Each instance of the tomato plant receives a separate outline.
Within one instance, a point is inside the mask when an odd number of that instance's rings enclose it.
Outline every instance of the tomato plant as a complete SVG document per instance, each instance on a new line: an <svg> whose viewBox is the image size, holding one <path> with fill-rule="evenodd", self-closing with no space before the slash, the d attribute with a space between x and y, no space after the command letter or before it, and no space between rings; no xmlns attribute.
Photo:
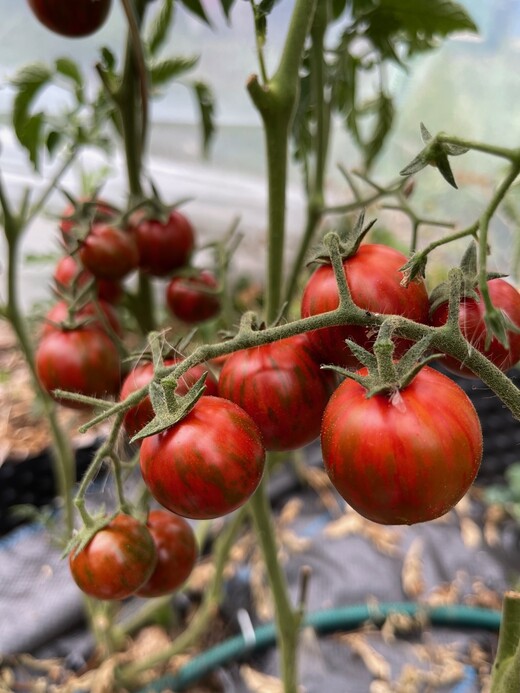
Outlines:
<svg viewBox="0 0 520 693"><path fill-rule="evenodd" d="M186 266L194 249L195 237L193 228L186 216L176 210L172 210L165 222L159 219L145 217L137 221L134 225L140 256L139 267L153 276L164 276L181 267Z"/></svg>
<svg viewBox="0 0 520 693"><path fill-rule="evenodd" d="M147 395L139 404L127 410L124 417L124 425L128 435L132 437L154 418L154 412L150 399ZM153 363L138 364L132 369L124 381L120 393L120 401L125 400L129 395L150 383L153 377ZM203 374L207 372L205 395L218 395L217 383L213 375L203 365L199 364L191 368L184 374L179 382L175 391L177 395L183 396L197 381ZM165 366L170 366L180 362L180 359L165 359Z"/></svg>
<svg viewBox="0 0 520 693"><path fill-rule="evenodd" d="M56 388L95 397L109 396L118 393L120 384L120 360L118 352L114 344L108 336L98 329L90 327L81 327L70 330L53 330L40 341L36 351L36 369L41 384L51 395ZM60 403L73 408L85 408L81 402L69 400L60 400Z"/></svg>
<svg viewBox="0 0 520 693"><path fill-rule="evenodd" d="M191 276L178 276L171 279L166 289L166 302L173 315L183 322L190 324L202 322L215 317L220 312L220 299L216 291L218 284L216 277L210 272L206 270L202 270Z"/></svg>
<svg viewBox="0 0 520 693"><path fill-rule="evenodd" d="M365 389L361 384L347 379L339 386L330 399L323 416L321 438L324 466L333 484L345 500L364 517L383 524L410 524L432 520L448 512L465 494L476 477L482 457L482 435L479 419L473 406L464 391L449 378L425 365L407 387L395 392L375 394L367 398Z"/></svg>
<svg viewBox="0 0 520 693"><path fill-rule="evenodd" d="M111 5L112 0L76 0L72 3L61 0L28 0L29 5L35 15L44 26L56 33L70 38L87 36L98 30L106 21Z"/></svg>
<svg viewBox="0 0 520 693"><path fill-rule="evenodd" d="M59 288L69 290L75 285L79 288L85 286L93 280L95 289L98 298L111 303L116 303L121 297L122 291L121 286L118 282L101 279L97 279L87 270L81 267L73 255L66 255L59 260L55 268L53 275L54 280Z"/></svg>
<svg viewBox="0 0 520 693"><path fill-rule="evenodd" d="M71 552L69 556L69 565L73 578L82 591L91 596L105 600L122 600L133 594L148 581L154 570L157 560L157 554L154 541L148 527L127 514L118 514L108 525L97 532L85 547L78 552Z"/></svg>
<svg viewBox="0 0 520 693"><path fill-rule="evenodd" d="M157 562L153 572L146 582L136 591L136 595L143 597L156 597L170 593L178 589L187 579L192 571L197 559L198 552L195 536L191 525L183 518L168 511L162 510L153 510L148 514L147 527L154 541L157 557Z"/></svg>
<svg viewBox="0 0 520 693"><path fill-rule="evenodd" d="M319 436L321 417L334 386L335 378L331 372L321 370L311 353L307 335L299 335L266 345L236 352L228 357L219 376L219 395L235 402L251 416L260 429L266 450L288 450L301 447Z"/></svg>
<svg viewBox="0 0 520 693"><path fill-rule="evenodd" d="M507 330L508 347L503 346L496 336L492 337L489 345L486 349L487 330L485 322L485 306L479 289L477 289L478 300L470 297L463 297L460 304L458 321L462 333L472 347L480 351L495 365L502 370L506 371L513 367L520 359L520 333L511 329ZM501 278L488 280L487 285L490 297L494 307L503 312L512 323L520 329L520 295L517 289ZM453 372L470 377L475 377L474 373L462 363L447 354L440 361ZM440 326L447 322L449 305L445 301L435 308L431 317L431 325Z"/></svg>
<svg viewBox="0 0 520 693"><path fill-rule="evenodd" d="M120 322L116 312L109 303L100 300L96 304L92 302L88 302L74 312L74 321L106 331L104 320L116 334L122 336L122 330ZM48 311L45 317L41 328L40 337L42 338L54 331L62 331L61 325L67 321L69 317L69 308L66 301L59 301ZM102 313L102 317L99 315L98 310Z"/></svg>
<svg viewBox="0 0 520 693"><path fill-rule="evenodd" d="M92 227L88 235L81 243L79 253L82 264L97 278L108 280L120 280L138 267L139 259L139 252L133 231L122 229L108 223L95 223Z"/></svg>
<svg viewBox="0 0 520 693"><path fill-rule="evenodd" d="M260 431L249 415L234 403L219 397L202 396L185 418L162 433L144 438L140 450L140 464L144 480L150 491L159 503L176 514L193 519L208 519L222 516L233 511L245 503L256 489L262 477L264 467L265 453Z"/></svg>
<svg viewBox="0 0 520 693"><path fill-rule="evenodd" d="M420 280L410 283L406 289L402 284L403 276L399 269L407 262L406 256L389 246L368 243L360 245L357 251L343 261L344 272L353 301L358 307L376 313L401 315L421 323L428 323L428 296L424 282ZM349 339L369 349L376 336L375 331L362 326L344 325L336 327L328 327L313 331L309 334L309 338L318 358L327 363L332 363L347 367L358 367L359 363L345 344L345 339ZM316 269L309 279L304 289L301 304L301 316L306 317L335 310L339 304L338 288L331 264L323 264ZM410 344L401 339L397 344L396 356L400 355Z"/></svg>

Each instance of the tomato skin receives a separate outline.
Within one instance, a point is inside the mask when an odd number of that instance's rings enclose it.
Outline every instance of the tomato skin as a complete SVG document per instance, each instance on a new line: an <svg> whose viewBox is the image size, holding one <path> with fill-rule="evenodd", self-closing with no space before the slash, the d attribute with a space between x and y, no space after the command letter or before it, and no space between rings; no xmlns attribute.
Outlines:
<svg viewBox="0 0 520 693"><path fill-rule="evenodd" d="M234 403L219 397L202 396L185 418L162 433L150 436L143 440L140 450L140 461L143 478L151 493L160 504L175 513L193 519L209 519L226 515L244 504L256 489L262 477L265 461L265 452L259 429L249 415Z"/></svg>
<svg viewBox="0 0 520 693"><path fill-rule="evenodd" d="M66 301L59 301L48 311L43 322L40 333L41 339L54 331L63 331L59 328L52 324L53 323L58 325L66 320L68 316L68 307ZM96 305L90 301L75 313L75 318L80 321L88 319L88 327L98 329L103 332L106 331L103 323L98 316ZM98 304L107 321L116 334L121 335L122 331L121 324L115 311L110 304L100 300Z"/></svg>
<svg viewBox="0 0 520 693"><path fill-rule="evenodd" d="M520 334L508 329L509 349L505 348L496 337L492 338L489 348L485 349L485 344L487 332L485 322L485 308L480 291L476 289L480 301L469 297L463 298L460 305L458 322L463 335L473 347L482 353L495 365L503 371L510 370L520 359ZM520 294L517 289L503 279L497 278L487 281L490 297L494 306L505 313L512 323L520 327ZM448 369L457 374L475 378L475 374L463 364L447 354L440 360ZM448 303L443 303L435 309L431 317L431 324L436 327L441 326L446 323L449 310Z"/></svg>
<svg viewBox="0 0 520 693"><path fill-rule="evenodd" d="M198 551L195 537L192 527L185 519L166 510L154 510L149 513L147 527L153 539L157 555L157 561L154 571L146 583L139 588L135 594L142 597L156 597L168 594L178 589L187 579L192 571L197 559Z"/></svg>
<svg viewBox="0 0 520 693"><path fill-rule="evenodd" d="M74 280L76 280L78 288L84 286L96 278L87 270L82 268L72 255L66 255L60 259L55 268L53 276L54 280L58 286L61 285L66 289L70 289ZM111 303L115 303L120 299L122 292L120 284L114 281L98 279L94 281L98 299Z"/></svg>
<svg viewBox="0 0 520 693"><path fill-rule="evenodd" d="M334 386L335 378L332 372L323 370L313 359L307 335L298 335L277 342L235 352L228 357L222 369L219 380L219 395L236 403L250 415L260 429L266 449L279 451L295 449L307 444L319 436L322 415Z"/></svg>
<svg viewBox="0 0 520 693"><path fill-rule="evenodd" d="M104 23L111 7L111 0L76 0L72 2L67 2L63 0L28 0L29 5L35 15L42 24L55 33L72 38L87 36L97 31Z"/></svg>
<svg viewBox="0 0 520 693"><path fill-rule="evenodd" d="M154 410L150 399L147 395L140 403L126 412L123 423L128 435L132 437L154 418ZM179 395L184 395L206 371L207 373L205 395L217 395L219 390L214 376L201 363L187 370L178 384L175 392ZM134 392L149 384L153 378L153 363L147 363L136 366L125 379L121 389L120 398L121 402ZM180 359L166 359L165 366L173 365L180 362Z"/></svg>
<svg viewBox="0 0 520 693"><path fill-rule="evenodd" d="M140 255L140 268L152 275L161 277L169 274L174 270L187 265L195 245L195 235L192 225L185 216L176 210L172 210L166 223L156 219L143 219L134 226Z"/></svg>
<svg viewBox="0 0 520 693"><path fill-rule="evenodd" d="M196 276L184 277L180 276L172 278L166 289L166 302L173 315L183 322L190 324L202 322L214 317L220 312L220 299L218 295L210 292L218 287L218 283L214 275L210 271L202 270Z"/></svg>
<svg viewBox="0 0 520 693"><path fill-rule="evenodd" d="M344 499L359 513L370 520L383 524L411 524L432 520L448 512L466 493L477 474L482 456L482 435L479 419L473 406L464 391L449 378L429 367L423 367L411 383L393 398L381 393L366 399L366 391L360 384L348 379L339 386L329 401L322 422L321 444L325 468L333 484Z"/></svg>
<svg viewBox="0 0 520 693"><path fill-rule="evenodd" d="M157 560L157 555L154 541L147 527L129 515L119 514L105 527L97 532L84 549L74 555L73 551L69 556L69 567L75 581L82 591L91 596L105 600L122 600L135 593L152 576Z"/></svg>
<svg viewBox="0 0 520 693"><path fill-rule="evenodd" d="M36 369L41 385L52 395L52 390L61 389L95 397L118 393L120 384L120 360L118 352L114 344L108 336L96 328L83 327L71 330L54 330L40 341L36 351ZM87 408L84 404L63 399L58 401L65 406L82 409Z"/></svg>
<svg viewBox="0 0 520 693"><path fill-rule="evenodd" d="M343 266L353 301L362 309L377 313L401 315L421 323L428 323L428 314L429 308L427 291L423 281L411 282L407 288L401 287L402 274L399 270L407 261L406 256L391 247L379 244L362 244L356 253L343 261ZM318 329L308 334L317 358L323 363L331 363L346 367L360 367L359 363L344 342L347 338L370 350L377 335L376 329L349 325ZM302 298L301 314L303 318L331 311L338 307L339 301L337 286L332 266L328 264L318 267L307 282ZM411 344L405 340L396 340L395 357L400 356Z"/></svg>
<svg viewBox="0 0 520 693"><path fill-rule="evenodd" d="M93 224L90 232L81 244L79 255L84 266L97 278L109 280L120 280L138 267L139 259L139 252L133 231L121 229L106 223Z"/></svg>

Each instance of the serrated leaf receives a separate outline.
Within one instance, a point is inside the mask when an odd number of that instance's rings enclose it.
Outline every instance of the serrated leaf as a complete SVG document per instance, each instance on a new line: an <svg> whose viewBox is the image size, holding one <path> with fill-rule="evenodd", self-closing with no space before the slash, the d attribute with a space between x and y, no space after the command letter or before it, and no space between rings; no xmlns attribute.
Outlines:
<svg viewBox="0 0 520 693"><path fill-rule="evenodd" d="M30 160L33 165L35 170L39 170L39 152L42 142L41 137L44 120L44 113L37 113L26 119L19 131L18 137L20 142L27 150L29 154Z"/></svg>
<svg viewBox="0 0 520 693"><path fill-rule="evenodd" d="M164 0L160 10L156 15L151 25L145 40L148 46L151 55L156 55L159 50L164 44L171 26L174 12L174 7L173 0Z"/></svg>
<svg viewBox="0 0 520 693"><path fill-rule="evenodd" d="M42 114L30 116L30 109L39 92L51 79L52 73L47 66L37 63L22 67L11 81L16 90L13 106L12 119L14 131L21 145L28 151L31 161L37 170L38 158L37 151L41 143L39 138L42 124Z"/></svg>
<svg viewBox="0 0 520 693"><path fill-rule="evenodd" d="M149 66L149 73L152 86L157 86L162 85L169 81L182 75L192 69L197 63L200 57L196 56L191 58L186 58L182 57L166 59Z"/></svg>
<svg viewBox="0 0 520 693"><path fill-rule="evenodd" d="M57 59L55 64L57 72L74 82L78 89L82 90L84 84L82 75L78 65L71 59L62 57Z"/></svg>
<svg viewBox="0 0 520 693"><path fill-rule="evenodd" d="M211 23L200 0L179 0L186 8L203 21L211 27Z"/></svg>
<svg viewBox="0 0 520 693"><path fill-rule="evenodd" d="M209 148L216 129L214 122L214 117L215 103L213 93L209 86L205 82L198 81L193 84L193 87L200 113L202 134L203 152L205 156L208 154Z"/></svg>
<svg viewBox="0 0 520 693"><path fill-rule="evenodd" d="M383 93L381 93L378 102L377 119L375 128L370 139L364 146L365 154L365 164L368 169L379 154L392 127L394 119L394 108L392 99Z"/></svg>
<svg viewBox="0 0 520 693"><path fill-rule="evenodd" d="M348 116L354 107L357 81L357 73L356 69L357 63L356 59L346 51L341 51L338 56L331 75L332 87L332 104L335 109L344 116Z"/></svg>

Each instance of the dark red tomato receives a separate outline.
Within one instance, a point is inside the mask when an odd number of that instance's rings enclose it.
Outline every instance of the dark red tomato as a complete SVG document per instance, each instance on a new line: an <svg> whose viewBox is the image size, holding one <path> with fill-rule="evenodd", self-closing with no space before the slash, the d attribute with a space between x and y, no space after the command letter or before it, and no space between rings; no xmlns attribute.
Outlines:
<svg viewBox="0 0 520 693"><path fill-rule="evenodd" d="M164 276L169 274L174 270L187 265L194 248L195 238L193 227L185 216L174 209L165 223L155 219L143 219L136 224L135 228L140 257L140 265L141 269L155 276Z"/></svg>
<svg viewBox="0 0 520 693"><path fill-rule="evenodd" d="M148 528L129 515L119 514L105 527L97 532L84 549L74 555L73 551L69 556L69 566L74 580L83 592L98 599L109 600L120 600L129 597L149 579L155 568L157 557L154 541Z"/></svg>
<svg viewBox="0 0 520 693"><path fill-rule="evenodd" d="M116 394L119 390L120 382L120 360L118 352L114 344L108 336L98 329L89 327L84 327L71 330L55 330L43 338L39 344L36 353L36 368L41 385L52 395L52 390L59 389L78 393L88 396L99 397ZM73 408L85 408L84 404L60 399L60 403Z"/></svg>
<svg viewBox="0 0 520 693"><path fill-rule="evenodd" d="M352 256L344 260L343 265L348 284L354 303L361 308L376 313L401 315L421 323L428 323L428 297L424 281L412 282L407 288L401 287L402 274L399 270L407 261L406 256L394 249L381 244L365 244ZM308 333L317 357L323 362L349 367L359 367L359 363L344 342L347 338L370 350L377 334L375 331L359 326L344 326L325 328ZM331 311L339 306L339 298L335 276L331 265L321 265L313 273L307 283L302 297L301 314L303 318ZM397 340L395 356L401 355L410 344L404 340Z"/></svg>
<svg viewBox="0 0 520 693"><path fill-rule="evenodd" d="M460 305L459 314L459 324L462 334L474 348L482 353L495 365L503 371L507 371L520 360L520 333L508 329L509 348L505 348L496 337L492 338L489 348L485 348L487 332L484 319L485 313L485 307L482 300L478 301L472 298L463 298ZM491 300L494 306L505 314L512 323L520 327L520 293L510 284L502 279L498 278L487 281ZM476 377L471 370L462 363L449 356L445 356L442 360L443 364L455 373L471 377ZM434 312L431 318L431 324L437 327L446 323L448 315L448 303L442 303ZM476 292L481 297L480 290Z"/></svg>
<svg viewBox="0 0 520 693"><path fill-rule="evenodd" d="M185 418L162 433L145 438L140 448L140 461L143 478L151 493L160 504L175 513L193 519L209 519L226 515L244 504L256 489L262 477L265 460L265 452L259 429L249 415L234 403L219 397L205 396L200 398Z"/></svg>
<svg viewBox="0 0 520 693"><path fill-rule="evenodd" d="M68 255L61 258L56 266L53 277L57 285L60 285L66 289L70 289L75 280L78 287L84 286L89 282L95 279L93 275L87 270L82 268L73 256ZM122 292L120 284L114 281L98 279L95 282L97 297L110 303L115 303L120 299Z"/></svg>
<svg viewBox="0 0 520 693"><path fill-rule="evenodd" d="M321 439L324 464L331 481L344 499L359 513L370 520L383 524L410 524L432 520L448 512L466 493L476 476L482 458L482 435L479 420L473 405L462 389L447 377L429 367L424 367L409 385L393 395L378 394L366 399L366 391L360 384L347 379L337 389L330 399L323 417Z"/></svg>
<svg viewBox="0 0 520 693"><path fill-rule="evenodd" d="M210 271L202 270L196 276L184 277L180 276L172 278L166 289L166 300L169 308L173 315L182 321L189 324L202 322L216 316L220 310L220 298L215 292L218 286L215 276Z"/></svg>
<svg viewBox="0 0 520 693"><path fill-rule="evenodd" d="M131 438L153 419L154 413L150 399L147 395L138 405L126 411L124 419L124 427ZM207 372L205 395L218 395L218 388L216 379L203 365L199 364L189 369L178 383L176 390L177 395L183 395ZM121 402L134 392L149 384L153 378L153 363L147 363L136 366L127 376L121 388L120 398ZM180 361L175 359L165 360L165 365L170 366Z"/></svg>
<svg viewBox="0 0 520 693"><path fill-rule="evenodd" d="M198 552L195 536L190 524L183 518L164 510L155 510L150 512L147 523L147 527L154 541L157 555L157 561L154 571L148 581L136 591L136 595L143 597L156 597L168 594L180 588L192 571L197 559Z"/></svg>
<svg viewBox="0 0 520 693"><path fill-rule="evenodd" d="M68 307L66 301L59 301L49 310L45 317L41 330L41 339L54 331L62 331L59 326L67 320L68 316ZM88 327L94 327L103 331L105 327L103 322L94 303L90 302L85 304L82 308L75 312L75 320L80 322L88 319ZM108 323L117 335L122 335L121 325L116 313L110 304L102 301L98 301L98 305Z"/></svg>
<svg viewBox="0 0 520 693"><path fill-rule="evenodd" d="M301 447L319 436L322 415L335 383L335 377L332 372L322 370L312 356L307 335L300 335L266 345L236 352L230 355L223 366L219 380L219 395L236 403L251 416L260 429L266 450L289 450Z"/></svg>
<svg viewBox="0 0 520 693"><path fill-rule="evenodd" d="M90 232L81 245L79 253L83 265L97 278L111 280L120 280L138 267L139 259L139 253L134 233L129 230L124 230L106 223L93 224Z"/></svg>
<svg viewBox="0 0 520 693"><path fill-rule="evenodd" d="M111 0L76 0L72 2L65 0L28 0L29 5L35 15L42 24L57 34L72 38L87 36L97 31L104 23L108 15L111 5Z"/></svg>

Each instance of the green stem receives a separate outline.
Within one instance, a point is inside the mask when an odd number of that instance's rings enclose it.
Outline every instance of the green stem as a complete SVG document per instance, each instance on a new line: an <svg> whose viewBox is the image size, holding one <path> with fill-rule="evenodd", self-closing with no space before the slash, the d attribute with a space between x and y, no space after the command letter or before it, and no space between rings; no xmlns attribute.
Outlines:
<svg viewBox="0 0 520 693"><path fill-rule="evenodd" d="M499 157L500 158L504 158L510 161L518 161L520 158L520 149L505 148L462 138L449 135L440 132L436 137L437 141L442 144L451 144Z"/></svg>
<svg viewBox="0 0 520 693"><path fill-rule="evenodd" d="M492 679L490 693L517 693L519 689L520 675L520 593L511 591L505 593L503 605L497 652L492 671Z"/></svg>

